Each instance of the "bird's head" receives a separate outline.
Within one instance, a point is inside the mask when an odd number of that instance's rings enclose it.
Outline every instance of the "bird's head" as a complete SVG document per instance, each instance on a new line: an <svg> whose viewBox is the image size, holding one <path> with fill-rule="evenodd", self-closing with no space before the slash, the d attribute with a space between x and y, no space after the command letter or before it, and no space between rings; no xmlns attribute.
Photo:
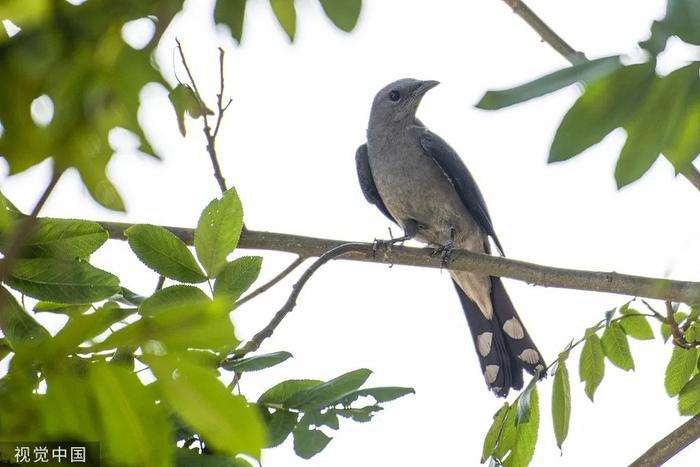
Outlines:
<svg viewBox="0 0 700 467"><path fill-rule="evenodd" d="M439 84L439 81L429 80L422 81L410 78L406 78L394 82L386 86L378 92L374 99L371 111L370 120L387 123L390 122L396 122L408 119L412 122L419 104L424 94L429 90Z"/></svg>

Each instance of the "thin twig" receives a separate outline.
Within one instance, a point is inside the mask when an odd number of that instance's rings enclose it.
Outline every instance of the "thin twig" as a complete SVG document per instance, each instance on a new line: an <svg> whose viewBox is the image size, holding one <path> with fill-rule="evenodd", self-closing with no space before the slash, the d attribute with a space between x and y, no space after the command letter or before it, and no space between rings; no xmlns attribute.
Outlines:
<svg viewBox="0 0 700 467"><path fill-rule="evenodd" d="M667 314L666 319L670 327L671 333L673 337L673 341L676 346L683 348L688 348L700 346L700 342L693 342L691 343L686 340L684 335L680 328L678 323L675 319L673 307L671 301L666 301L666 308Z"/></svg>
<svg viewBox="0 0 700 467"><path fill-rule="evenodd" d="M162 290L163 287L165 282L165 276L161 275L160 275L158 279L158 281L156 285L154 293L159 291Z"/></svg>
<svg viewBox="0 0 700 467"><path fill-rule="evenodd" d="M275 315L269 323L242 347L235 351L232 355L231 359L235 359L240 358L249 353L258 349L264 340L270 337L281 322L295 307L298 298L305 284L319 268L331 260L351 252L361 251L365 248L365 244L361 243L344 243L324 253L312 264L304 272L299 279L293 286L292 291L285 303Z"/></svg>
<svg viewBox="0 0 700 467"><path fill-rule="evenodd" d="M700 437L700 415L695 415L655 444L629 466L632 467L656 467L662 465L678 453L687 447Z"/></svg>
<svg viewBox="0 0 700 467"><path fill-rule="evenodd" d="M298 256L290 265L266 283L236 302L237 307L265 292L271 288L283 279L307 259L305 256Z"/></svg>

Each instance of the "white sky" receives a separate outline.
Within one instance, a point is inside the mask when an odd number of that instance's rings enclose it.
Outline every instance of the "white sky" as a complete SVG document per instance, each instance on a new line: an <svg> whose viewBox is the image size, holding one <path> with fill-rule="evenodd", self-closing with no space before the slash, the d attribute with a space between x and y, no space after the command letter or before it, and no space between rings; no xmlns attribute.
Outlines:
<svg viewBox="0 0 700 467"><path fill-rule="evenodd" d="M479 183L508 256L547 265L689 279L700 274L700 218L693 214L699 195L684 179L674 177L669 163L661 161L640 181L618 193L611 174L624 137L620 131L572 162L549 166L544 163L554 130L578 93L575 87L505 111L485 112L472 107L487 89L511 87L567 64L500 1L394 0L366 1L358 27L349 36L330 25L316 0L298 0L297 43L290 45L265 1L249 1L242 47L238 47L210 22L210 2L194 1L165 36L157 57L167 76L173 78L174 36L182 41L198 81L213 101L218 79L217 45L226 48L226 86L234 101L225 119L218 147L224 175L243 197L246 224L253 229L362 241L387 236L388 221L364 200L356 181L353 152L363 140L372 97L381 87L397 78L438 79L442 84L426 95L418 116L457 150ZM307 462L294 455L291 442L264 453L264 466L448 465L478 465L484 434L501 402L486 390L462 311L446 272L337 261L323 268L305 287L297 307L260 351L290 350L296 357L273 369L242 377L243 392L253 400L270 385L288 378L329 378L363 366L375 371L368 384L413 386L417 393L390 404L367 425L346 421L324 452ZM626 465L683 421L663 389L663 373L672 348L656 341L631 343L637 371L625 373L609 365L592 405L578 380L578 350L570 360L573 406L569 437L561 457L552 434L550 409L551 379L540 385L541 427L533 465ZM197 124L191 122L188 139L181 139L164 89L152 86L144 94L143 122L164 162L124 152L114 158L108 170L129 206L127 215L106 212L89 199L74 173L65 176L42 214L46 215L194 226L202 207L218 193ZM603 0L556 2L538 0L529 5L575 46L591 57L634 51L652 20L663 14L665 1ZM520 314L548 362L611 308L622 304L628 297L535 287L509 280L505 283ZM147 295L158 278L134 258L127 245L113 241L94 256L94 263L119 275L127 287ZM245 339L265 325L289 294L292 278L235 312L238 336ZM9 179L4 161L0 161L3 191L23 209L30 208L46 182L47 164ZM261 282L274 275L293 258L289 255L265 253ZM668 69L698 51L677 46L662 63ZM700 446L692 446L667 465L689 465L700 453Z"/></svg>

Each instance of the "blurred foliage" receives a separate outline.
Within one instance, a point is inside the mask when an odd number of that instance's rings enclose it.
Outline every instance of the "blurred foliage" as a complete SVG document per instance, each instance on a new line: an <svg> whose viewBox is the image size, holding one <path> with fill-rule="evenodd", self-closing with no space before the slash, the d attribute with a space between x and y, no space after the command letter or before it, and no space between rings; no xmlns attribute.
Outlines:
<svg viewBox="0 0 700 467"><path fill-rule="evenodd" d="M646 51L646 62L623 65L615 58L605 58L577 64L512 89L487 92L476 106L485 109L498 109L549 93L578 82L584 85L583 93L565 115L554 137L549 154L549 162L568 160L601 141L608 134L618 128L624 128L628 138L620 153L615 171L615 181L620 188L639 179L661 155L670 161L677 173L687 170L700 151L700 61L693 61L663 77L656 74L657 56L664 51L669 37L674 36L691 45L700 45L700 3L695 0L668 0L665 18L652 24L649 39L638 44Z"/></svg>

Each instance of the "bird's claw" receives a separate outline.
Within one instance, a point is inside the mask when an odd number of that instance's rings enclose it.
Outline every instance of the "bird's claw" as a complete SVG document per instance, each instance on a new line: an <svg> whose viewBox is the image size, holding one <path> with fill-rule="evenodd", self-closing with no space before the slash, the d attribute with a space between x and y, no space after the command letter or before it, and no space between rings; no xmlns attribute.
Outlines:
<svg viewBox="0 0 700 467"><path fill-rule="evenodd" d="M454 249L454 240L455 232L454 228L450 228L450 237L446 243L434 249L432 255L441 255L441 265L440 269L447 268L452 253Z"/></svg>

